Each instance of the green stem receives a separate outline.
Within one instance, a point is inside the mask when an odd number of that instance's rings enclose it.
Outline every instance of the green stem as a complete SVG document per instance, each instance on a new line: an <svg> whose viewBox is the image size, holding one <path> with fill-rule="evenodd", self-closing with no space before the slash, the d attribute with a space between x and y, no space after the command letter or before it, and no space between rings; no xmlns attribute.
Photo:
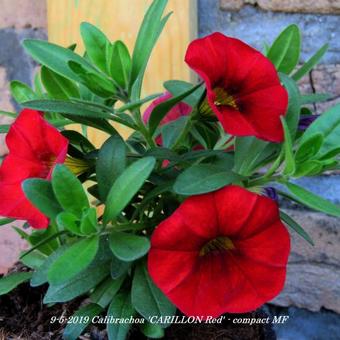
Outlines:
<svg viewBox="0 0 340 340"><path fill-rule="evenodd" d="M133 110L132 113L133 116L136 124L139 130L145 139L147 143L150 148L154 148L158 146L150 134L144 123L139 109L137 110Z"/></svg>
<svg viewBox="0 0 340 340"><path fill-rule="evenodd" d="M272 176L276 171L279 167L280 166L283 159L284 153L284 149L282 148L278 157L273 163L272 165L268 170L263 177L268 178Z"/></svg>
<svg viewBox="0 0 340 340"><path fill-rule="evenodd" d="M273 176L269 177L263 176L253 180L249 181L249 186L261 186L273 181L282 182L283 179L282 176L278 175L277 176Z"/></svg>

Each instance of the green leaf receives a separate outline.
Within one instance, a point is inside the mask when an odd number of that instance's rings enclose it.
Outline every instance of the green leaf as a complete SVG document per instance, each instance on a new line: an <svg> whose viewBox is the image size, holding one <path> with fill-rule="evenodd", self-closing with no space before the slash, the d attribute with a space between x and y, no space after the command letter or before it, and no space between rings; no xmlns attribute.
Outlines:
<svg viewBox="0 0 340 340"><path fill-rule="evenodd" d="M101 74L96 71L85 69L81 64L71 61L68 63L70 68L79 78L81 83L89 89L93 93L100 97L107 98L112 96L115 92L115 88L112 81L102 74Z"/></svg>
<svg viewBox="0 0 340 340"><path fill-rule="evenodd" d="M120 113L126 111L131 111L142 106L143 104L152 100L160 96L160 94L153 94L141 99L136 100L123 105L121 107L117 108L115 115L118 113Z"/></svg>
<svg viewBox="0 0 340 340"><path fill-rule="evenodd" d="M108 278L101 283L94 291L90 296L90 300L103 308L105 308L110 304L112 300L118 292L122 285L125 278L124 276L123 276L115 280L112 280L112 278Z"/></svg>
<svg viewBox="0 0 340 340"><path fill-rule="evenodd" d="M35 60L57 73L71 80L78 82L82 81L70 68L68 64L70 60L81 65L85 68L92 71L96 72L96 70L88 61L72 51L72 50L41 40L35 40L27 39L29 40L24 40L23 45L24 47Z"/></svg>
<svg viewBox="0 0 340 340"><path fill-rule="evenodd" d="M55 260L61 256L69 247L68 245L65 245L61 246L55 251L50 255L48 257L42 265L41 267L34 272L31 281L31 286L35 287L43 284L47 282L48 280L48 271L51 266ZM99 245L102 247L106 246L106 242ZM99 249L97 256L98 258L99 256L100 250ZM107 259L104 260L107 261Z"/></svg>
<svg viewBox="0 0 340 340"><path fill-rule="evenodd" d="M319 133L323 134L324 142L318 153L319 158L323 157L324 155L331 152L339 147L340 123L340 104L338 104L333 107L329 109L314 121L305 131L301 139L301 143L305 142L309 138L314 135Z"/></svg>
<svg viewBox="0 0 340 340"><path fill-rule="evenodd" d="M299 80L305 75L312 70L315 65L317 65L328 49L329 45L325 44L301 67L292 75L293 80L297 81Z"/></svg>
<svg viewBox="0 0 340 340"><path fill-rule="evenodd" d="M313 193L295 184L291 183L285 183L288 189L293 195L296 200L302 204L308 207L325 213L333 216L340 217L340 207L334 204L329 201L324 199Z"/></svg>
<svg viewBox="0 0 340 340"><path fill-rule="evenodd" d="M177 119L167 124L162 127L162 143L165 148L172 148L176 143L176 142L185 128L189 118L188 116L184 116Z"/></svg>
<svg viewBox="0 0 340 340"><path fill-rule="evenodd" d="M113 231L110 235L109 243L112 251L115 256L119 259L123 261L133 261L144 256L149 251L150 247L150 242L147 237L121 232Z"/></svg>
<svg viewBox="0 0 340 340"><path fill-rule="evenodd" d="M32 272L19 272L21 273L16 273L10 274L4 277L0 278L0 296L8 293L12 290L18 286L31 278L32 274Z"/></svg>
<svg viewBox="0 0 340 340"><path fill-rule="evenodd" d="M322 172L324 168L324 165L322 161L314 160L306 160L305 162L297 164L295 174L294 172L294 177L297 178L305 176L313 176L318 174Z"/></svg>
<svg viewBox="0 0 340 340"><path fill-rule="evenodd" d="M9 129L10 129L11 125L7 124L3 125L0 125L0 133L8 133Z"/></svg>
<svg viewBox="0 0 340 340"><path fill-rule="evenodd" d="M0 226L6 225L13 222L14 221L16 220L12 218L1 218L0 221Z"/></svg>
<svg viewBox="0 0 340 340"><path fill-rule="evenodd" d="M117 132L113 126L106 120L101 118L82 117L78 115L73 115L63 114L64 117L69 119L77 123L81 124L85 126L94 127L94 128L105 132L105 133L112 134L117 134Z"/></svg>
<svg viewBox="0 0 340 340"><path fill-rule="evenodd" d="M76 321L71 323L67 323L66 327L63 333L63 340L74 340L78 339L81 334L92 321L92 318L98 315L102 312L102 308L96 304L87 304L75 312L72 316L73 320L79 320L79 322Z"/></svg>
<svg viewBox="0 0 340 340"><path fill-rule="evenodd" d="M152 51L165 24L169 16L168 15L162 19L162 16L168 0L154 0L145 15L138 33L132 56L132 62L130 80L130 86L135 86L134 91L133 99L139 98L141 86L145 70Z"/></svg>
<svg viewBox="0 0 340 340"><path fill-rule="evenodd" d="M300 101L301 105L303 105L315 103L320 102L324 102L330 99L331 97L331 95L327 93L313 93L311 94L301 95L300 97Z"/></svg>
<svg viewBox="0 0 340 340"><path fill-rule="evenodd" d="M64 283L78 274L88 267L93 260L97 253L99 244L99 236L94 236L92 237L83 239L76 243L72 245L59 257L54 261L50 268L48 272L48 280L50 284L58 285Z"/></svg>
<svg viewBox="0 0 340 340"><path fill-rule="evenodd" d="M36 99L37 97L33 90L26 84L16 80L15 81L11 81L10 86L11 95L12 95L17 102L21 104L22 103L27 101Z"/></svg>
<svg viewBox="0 0 340 340"><path fill-rule="evenodd" d="M59 213L56 219L56 222L60 230L66 230L70 232L75 235L82 236L84 234L80 231L79 218L74 215L74 214L67 212L62 212L60 213Z"/></svg>
<svg viewBox="0 0 340 340"><path fill-rule="evenodd" d="M85 275L80 275L76 276L73 280L68 281L61 285L50 285L46 294L43 301L45 304L65 302L72 300L77 297L86 293L104 279L107 275L107 267L103 266L96 268L92 268L91 271L87 271Z"/></svg>
<svg viewBox="0 0 340 340"><path fill-rule="evenodd" d="M294 158L293 153L293 148L291 136L289 129L285 120L282 116L281 119L282 125L284 129L284 135L285 139L284 143L285 161L285 167L283 173L287 175L291 175L294 174L296 167Z"/></svg>
<svg viewBox="0 0 340 340"><path fill-rule="evenodd" d="M124 141L119 134L111 136L103 145L99 151L96 166L96 172L98 184L99 191L101 199L105 202L107 196L114 182L121 174L124 170L126 166L126 146Z"/></svg>
<svg viewBox="0 0 340 340"><path fill-rule="evenodd" d="M97 217L96 210L95 208L91 208L87 210L83 212L83 213L80 225L80 231L85 235L89 235L97 232Z"/></svg>
<svg viewBox="0 0 340 340"><path fill-rule="evenodd" d="M24 192L26 197L31 201L34 206L38 208L41 212L52 219L53 219L63 210L59 204L53 191L52 186L50 182L46 180L34 178L31 178L24 181L22 185L22 188Z"/></svg>
<svg viewBox="0 0 340 340"><path fill-rule="evenodd" d="M130 294L126 293L119 293L114 299L111 303L108 309L108 316L114 318L122 319L129 318L135 314L134 308L132 307ZM123 323L117 322L119 323L108 323L107 328L108 340L126 340L126 337L131 325L130 323Z"/></svg>
<svg viewBox="0 0 340 340"><path fill-rule="evenodd" d="M295 137L298 126L300 116L301 98L300 92L295 82L288 76L282 73L279 73L280 79L286 89L288 93L288 101L289 99L287 111L285 117L286 122L293 140Z"/></svg>
<svg viewBox="0 0 340 340"><path fill-rule="evenodd" d="M321 147L323 143L323 136L321 133L317 133L314 135L310 136L310 138L306 139L301 143L300 144L295 154L295 158L296 162L300 162L300 163L310 159L317 154Z"/></svg>
<svg viewBox="0 0 340 340"><path fill-rule="evenodd" d="M60 75L44 66L41 69L41 80L44 87L50 96L54 99L66 99L76 97L74 98L79 98L80 96L79 90L77 85L72 81ZM35 98L29 98L24 101L30 100Z"/></svg>
<svg viewBox="0 0 340 340"><path fill-rule="evenodd" d="M288 74L291 73L299 61L301 45L301 41L300 32L298 26L294 24L287 27L276 39L268 52L267 56L273 63L278 71Z"/></svg>
<svg viewBox="0 0 340 340"><path fill-rule="evenodd" d="M153 339L158 339L163 338L165 334L164 329L159 326L158 324L154 324L149 322L144 322L146 323L141 324L140 328L143 334L147 337Z"/></svg>
<svg viewBox="0 0 340 340"><path fill-rule="evenodd" d="M260 140L255 137L236 137L235 144L235 156L234 160L235 164L233 170L237 173L243 176L248 176L252 174L257 165L263 158L264 152L268 145L268 143L264 141ZM248 156L251 155L251 157Z"/></svg>
<svg viewBox="0 0 340 340"><path fill-rule="evenodd" d="M80 133L76 131L70 130L65 130L61 132L63 136L65 136L69 141L72 146L76 146L80 151L84 153L88 153L94 150L95 150L95 146L83 135Z"/></svg>
<svg viewBox="0 0 340 340"><path fill-rule="evenodd" d="M150 277L147 271L146 267L144 263L140 263L135 270L134 278L133 276L131 299L133 307L148 321L153 316L171 316L175 314L176 308L159 289L153 282ZM165 324L160 326L166 326Z"/></svg>
<svg viewBox="0 0 340 340"><path fill-rule="evenodd" d="M5 111L0 110L0 115L2 115L12 118L17 118L17 113L16 113Z"/></svg>
<svg viewBox="0 0 340 340"><path fill-rule="evenodd" d="M304 229L293 219L288 215L282 211L280 209L280 217L283 222L284 222L295 231L303 238L309 243L313 246L314 246L314 243L312 239Z"/></svg>
<svg viewBox="0 0 340 340"><path fill-rule="evenodd" d="M21 261L24 265L28 267L36 270L41 267L41 266L44 262L46 259L46 255L45 255L39 251L34 251L29 254L25 256L21 259Z"/></svg>
<svg viewBox="0 0 340 340"><path fill-rule="evenodd" d="M20 258L22 258L31 252L36 249L47 255L55 251L55 249L59 247L59 241L57 238L64 232L58 232L58 231L54 223L51 223L46 229L36 230L32 231L28 237L28 241L33 247L27 251L22 254Z"/></svg>
<svg viewBox="0 0 340 340"><path fill-rule="evenodd" d="M80 26L80 30L83 41L85 46L86 52L89 58L101 71L106 72L106 45L111 43L109 41L103 32L93 25L87 22L83 22Z"/></svg>
<svg viewBox="0 0 340 340"><path fill-rule="evenodd" d="M73 299L87 292L94 287L100 282L108 275L110 268L110 263L106 261L107 262L97 262L90 266L79 274L70 280L63 283L59 285L50 285L46 294L43 301L45 304L50 303L61 302L65 302Z"/></svg>
<svg viewBox="0 0 340 340"><path fill-rule="evenodd" d="M195 86L175 97L173 97L161 103L154 108L151 113L148 124L149 124L150 132L152 134L154 134L158 126L162 120L166 115L174 106L198 89L201 85L202 84L199 84Z"/></svg>
<svg viewBox="0 0 340 340"><path fill-rule="evenodd" d="M232 172L216 166L209 164L198 164L190 167L183 171L177 178L174 184L173 189L177 194L186 195L195 195L209 192L214 191L227 185L238 179L238 175L237 175Z"/></svg>
<svg viewBox="0 0 340 340"><path fill-rule="evenodd" d="M36 94L40 97L43 97L45 95L45 91L42 84L41 79L41 68L40 71L38 70L35 75L33 83L34 83L34 90Z"/></svg>
<svg viewBox="0 0 340 340"><path fill-rule="evenodd" d="M114 279L116 279L120 277L126 273L129 269L131 265L131 262L122 261L117 258L118 257L113 256L112 258L111 267L111 277Z"/></svg>
<svg viewBox="0 0 340 340"><path fill-rule="evenodd" d="M89 208L89 204L87 196L80 181L77 178L66 166L59 164L54 168L52 175L52 186L56 197L60 204L65 210L70 212L79 217L83 216L82 215L83 209Z"/></svg>
<svg viewBox="0 0 340 340"><path fill-rule="evenodd" d="M107 198L106 205L103 217L104 224L106 224L111 220L117 217L119 213L123 210L142 186L151 173L154 167L156 162L155 158L151 157L145 157L131 164L116 180L111 188Z"/></svg>
<svg viewBox="0 0 340 340"><path fill-rule="evenodd" d="M193 88L194 85L190 83L184 81L178 80L171 80L164 82L164 85L165 89L169 91L173 96L177 96ZM201 99L202 96L205 90L205 89L204 85L190 95L183 99L183 101L192 107L195 107Z"/></svg>
<svg viewBox="0 0 340 340"><path fill-rule="evenodd" d="M54 99L56 100L38 100L28 101L21 104L26 108L30 108L46 112L55 112L67 114L72 116L76 116L92 118L99 118L112 119L113 117L112 112L109 108L105 112L103 109L76 102L60 100Z"/></svg>
<svg viewBox="0 0 340 340"><path fill-rule="evenodd" d="M131 58L128 50L125 44L121 41L116 41L112 47L112 53L111 57L109 61L109 67L110 73L112 77L119 86L125 89L128 87L131 70Z"/></svg>

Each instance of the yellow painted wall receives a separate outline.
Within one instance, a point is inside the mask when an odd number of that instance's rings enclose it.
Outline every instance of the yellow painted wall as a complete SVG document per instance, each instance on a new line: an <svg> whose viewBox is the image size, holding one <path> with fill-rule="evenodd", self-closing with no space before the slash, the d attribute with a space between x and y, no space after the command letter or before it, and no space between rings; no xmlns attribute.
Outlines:
<svg viewBox="0 0 340 340"><path fill-rule="evenodd" d="M112 40L121 39L126 43L131 52L144 14L151 0L47 0L48 6L48 33L49 41L66 46L74 43L78 44L77 52L82 52L82 45L79 28L80 23L86 21L96 25ZM163 32L151 58L146 72L143 89L143 95L150 94L163 91L162 82L171 79L191 80L191 72L184 62L185 51L189 43L197 34L197 17L196 0L170 0L165 12L174 11ZM92 138L97 144L102 142L103 138L96 133Z"/></svg>

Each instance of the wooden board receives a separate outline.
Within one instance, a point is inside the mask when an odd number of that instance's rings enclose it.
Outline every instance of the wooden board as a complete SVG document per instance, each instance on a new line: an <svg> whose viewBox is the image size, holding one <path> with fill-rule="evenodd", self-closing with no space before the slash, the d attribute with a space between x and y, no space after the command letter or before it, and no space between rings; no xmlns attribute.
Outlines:
<svg viewBox="0 0 340 340"><path fill-rule="evenodd" d="M49 41L67 46L73 43L78 43L77 51L81 52L83 47L80 36L79 28L80 22L87 21L101 28L111 40L121 39L126 43L131 52L144 14L151 0L47 0L48 6L48 33ZM191 80L192 74L184 62L185 51L189 43L197 34L197 17L196 0L170 0L165 13L173 12L151 57L144 81L143 95L164 91L162 85L165 80L174 79ZM97 145L101 143L104 137L96 132L92 139ZM127 131L121 130L126 136Z"/></svg>

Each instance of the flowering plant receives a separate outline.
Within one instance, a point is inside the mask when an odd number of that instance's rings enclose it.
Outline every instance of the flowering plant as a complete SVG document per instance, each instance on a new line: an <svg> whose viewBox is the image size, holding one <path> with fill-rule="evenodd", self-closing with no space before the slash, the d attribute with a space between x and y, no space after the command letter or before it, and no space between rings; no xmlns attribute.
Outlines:
<svg viewBox="0 0 340 340"><path fill-rule="evenodd" d="M32 89L17 80L11 83L12 95L24 108L18 115L6 113L16 119L11 126L1 126L1 132L8 132L6 140L9 151L0 168L0 213L2 226L16 219L27 221L22 229L14 228L32 247L21 255L21 260L32 271L12 274L0 279L0 294L6 293L28 279L32 286L49 285L43 302L47 304L69 301L81 295L88 302L76 312L76 316L89 316L84 322L66 325L64 339L76 339L91 321L91 316L103 314L114 317L142 316L146 322L140 327L143 333L152 338L162 337L168 322L160 317L175 315L177 309L188 316L217 317L225 313L240 313L254 310L275 297L283 288L290 249L289 228L313 244L307 232L279 208L278 196L334 216L340 217L339 207L295 184L294 179L304 176L313 176L339 167L340 105L333 107L320 116L313 114L308 104L328 99L328 94L301 95L296 83L316 65L327 50L325 45L303 65L299 65L300 33L295 24L287 27L263 54L239 40L216 33L193 41L188 47L185 57L186 64L198 75L197 85L175 79L164 83L165 93L141 98L143 76L152 50L169 16L162 16L167 0L155 0L146 13L132 55L122 41L111 42L99 29L87 23L80 25L86 53L82 56L74 52L75 46L64 48L45 41L25 40L24 46L30 55L42 65ZM125 339L129 329L128 324L108 323L108 339ZM98 149L87 136L88 127L107 133L107 140ZM125 141L117 131L117 124L133 130ZM141 106L151 101L143 114ZM156 315L162 323L150 322ZM73 129L75 123L81 126L81 130Z"/></svg>

